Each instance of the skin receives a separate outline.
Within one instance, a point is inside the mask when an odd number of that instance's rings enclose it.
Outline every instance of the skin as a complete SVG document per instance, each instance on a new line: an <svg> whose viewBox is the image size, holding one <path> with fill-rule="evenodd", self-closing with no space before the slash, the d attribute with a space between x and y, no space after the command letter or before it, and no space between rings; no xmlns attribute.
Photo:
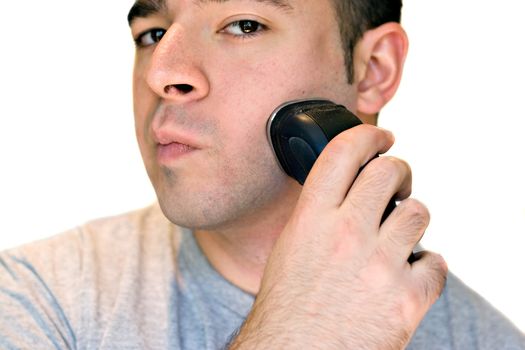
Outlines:
<svg viewBox="0 0 525 350"><path fill-rule="evenodd" d="M267 255L287 220L302 188L280 171L266 137L265 124L272 111L284 101L299 98L321 96L352 108L355 104L356 88L347 84L343 56L335 19L326 3L311 1L306 9L297 5L293 13L250 1L234 1L224 4L209 4L197 6L191 1L171 1L167 12L137 20L132 26L133 36L153 27L170 28L158 45L137 50L134 74L134 104L137 137L145 165L164 212L171 221L184 226L200 229L196 234L201 245L210 251L219 245L224 254L218 260L232 256L232 266L242 262L257 274L249 279L255 282L260 279ZM175 131L191 138L200 149L188 158L170 164L159 164L156 159L156 143L152 134L158 129ZM256 19L270 28L253 37L241 39L220 31L233 20ZM192 85L195 89L186 95L175 90L165 94L165 85L182 83ZM256 292L258 283L242 284L243 277L230 277L226 277L252 292ZM312 20L312 13L328 13L329 21ZM176 23L171 23L172 13L177 13ZM310 23L308 30L304 31L304 23Z"/></svg>
<svg viewBox="0 0 525 350"><path fill-rule="evenodd" d="M401 160L385 157L372 161L356 179L357 170L376 154L386 152L394 141L389 132L370 125L359 126L339 135L325 149L303 188L279 170L266 137L265 127L269 114L284 101L308 97L323 97L348 107L369 124L394 94L399 83L408 43L400 25L390 23L368 32L356 48L355 62L356 82L348 85L343 52L336 19L329 0L290 0L291 8L276 7L269 2L242 0L201 3L189 0L169 0L165 9L133 21L131 27L134 38L155 27L165 30L162 40L137 48L134 74L134 106L137 138L147 171L166 216L174 223L192 228L201 249L218 272L240 288L257 295L256 303L233 348L255 348L266 345L327 344L327 338L344 347L369 345L372 338L380 349L391 343L394 349L405 346L418 324L443 287L447 267L439 256L425 252L414 265L405 261L429 223L428 211L420 202L406 198L410 195L411 178L409 166ZM240 31L233 21L254 20L265 26L254 35L235 36ZM395 194L402 202L381 227L378 222L388 202ZM183 143L178 157L163 157L164 145L174 141ZM276 329L287 329L287 334L279 339ZM302 330L295 326L300 323L310 326ZM383 333L385 325L393 331Z"/></svg>

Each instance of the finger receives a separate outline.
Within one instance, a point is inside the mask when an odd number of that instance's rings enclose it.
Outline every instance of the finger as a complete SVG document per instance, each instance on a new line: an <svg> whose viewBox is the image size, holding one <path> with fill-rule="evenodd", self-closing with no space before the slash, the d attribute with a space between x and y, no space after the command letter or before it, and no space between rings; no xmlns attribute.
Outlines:
<svg viewBox="0 0 525 350"><path fill-rule="evenodd" d="M400 265L407 263L407 260L416 245L420 240L429 224L430 220L430 215L428 209L420 202L414 199L410 198L402 201L398 205L381 226L379 232L379 243L383 252Z"/></svg>
<svg viewBox="0 0 525 350"><path fill-rule="evenodd" d="M359 217L371 227L375 229L379 228L384 213L392 198L401 199L407 198L411 194L412 174L409 165L405 162L399 159L391 157L378 157L369 162L362 170L356 179L349 191L344 204L346 207L345 211Z"/></svg>
<svg viewBox="0 0 525 350"><path fill-rule="evenodd" d="M301 196L301 201L315 202L316 206L327 207L337 207L342 203L359 169L378 153L384 153L391 147L394 141L393 135L389 131L370 125L363 124L347 130L338 135L332 140L328 144L317 159L306 180Z"/></svg>
<svg viewBox="0 0 525 350"><path fill-rule="evenodd" d="M412 284L416 291L415 295L419 295L419 305L427 306L424 308L418 308L420 313L422 313L419 318L423 318L425 312L440 296L445 286L448 272L448 267L445 261L441 255L427 251L416 253L418 260L411 265L412 276Z"/></svg>

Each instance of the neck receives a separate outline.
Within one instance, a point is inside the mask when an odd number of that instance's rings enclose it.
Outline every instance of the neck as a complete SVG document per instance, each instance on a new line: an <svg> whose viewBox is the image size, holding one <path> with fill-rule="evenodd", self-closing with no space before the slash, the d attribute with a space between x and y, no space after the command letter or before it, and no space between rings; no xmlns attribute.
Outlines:
<svg viewBox="0 0 525 350"><path fill-rule="evenodd" d="M233 284L247 292L256 295L259 290L266 263L274 245L287 222L295 206L301 187L297 184L283 200L274 201L274 204L259 210L251 218L245 219L240 223L223 228L212 230L198 230L194 232L196 240L204 254L215 269L226 279Z"/></svg>

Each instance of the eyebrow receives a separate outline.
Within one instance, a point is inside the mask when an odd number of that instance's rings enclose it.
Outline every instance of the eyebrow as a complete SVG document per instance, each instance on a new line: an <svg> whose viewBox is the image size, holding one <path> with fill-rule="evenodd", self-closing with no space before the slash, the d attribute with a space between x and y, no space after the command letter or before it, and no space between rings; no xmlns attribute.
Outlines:
<svg viewBox="0 0 525 350"><path fill-rule="evenodd" d="M128 23L131 27L132 22L137 18L143 18L160 12L166 9L166 4L165 0L137 0L133 5L129 11L127 18Z"/></svg>
<svg viewBox="0 0 525 350"><path fill-rule="evenodd" d="M150 16L161 12L167 9L166 0L137 0L133 5L130 10L127 17L128 24L131 26L132 22L137 18L142 18ZM288 0L252 0L255 2L267 4L280 9L285 10L292 10L293 8ZM225 3L231 0L195 0L195 2L199 4L214 3Z"/></svg>

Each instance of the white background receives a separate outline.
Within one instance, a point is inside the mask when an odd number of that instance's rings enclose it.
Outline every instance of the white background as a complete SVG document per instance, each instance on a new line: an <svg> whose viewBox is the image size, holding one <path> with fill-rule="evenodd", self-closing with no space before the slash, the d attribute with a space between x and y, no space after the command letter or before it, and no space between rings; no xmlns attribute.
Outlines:
<svg viewBox="0 0 525 350"><path fill-rule="evenodd" d="M404 23L411 39L411 47L403 81L397 97L382 113L379 124L394 131L398 142L390 153L410 161L414 172L414 197L424 200L434 217L422 244L428 248L442 253L454 272L525 330L525 250L525 195L523 157L525 146L525 118L524 105L525 57L522 20L523 4L514 0L489 1L471 0L455 1L405 0ZM0 250L54 234L91 219L145 206L154 200L154 194L145 174L134 138L131 101L131 78L133 47L125 18L131 1L26 0L3 2L0 18Z"/></svg>

